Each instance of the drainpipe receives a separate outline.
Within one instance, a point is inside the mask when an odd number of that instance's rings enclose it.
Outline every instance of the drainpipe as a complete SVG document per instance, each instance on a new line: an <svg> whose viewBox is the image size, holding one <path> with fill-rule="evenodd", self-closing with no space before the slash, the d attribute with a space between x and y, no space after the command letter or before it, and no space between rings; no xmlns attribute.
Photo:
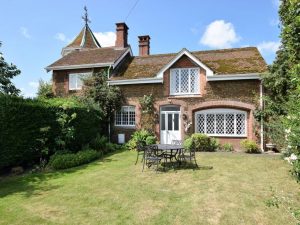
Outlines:
<svg viewBox="0 0 300 225"><path fill-rule="evenodd" d="M264 153L264 122L262 117L260 127L260 135L261 149ZM260 86L260 109L263 110L264 103L263 100L263 82L261 79Z"/></svg>
<svg viewBox="0 0 300 225"><path fill-rule="evenodd" d="M110 117L109 115L109 119L108 124L109 122L108 127L108 134L109 132L108 137L110 143L111 141L111 122ZM112 66L111 64L108 68L108 73L107 71L108 80L110 77L110 71ZM108 84L109 86L109 83Z"/></svg>

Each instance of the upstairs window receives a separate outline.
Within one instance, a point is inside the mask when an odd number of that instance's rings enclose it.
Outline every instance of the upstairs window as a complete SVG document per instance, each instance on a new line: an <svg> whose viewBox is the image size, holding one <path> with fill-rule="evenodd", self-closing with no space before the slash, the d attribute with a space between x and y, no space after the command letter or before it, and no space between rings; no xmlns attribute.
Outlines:
<svg viewBox="0 0 300 225"><path fill-rule="evenodd" d="M196 94L200 94L200 85L199 72L199 68L178 68L174 69L170 69L170 95L181 95Z"/></svg>
<svg viewBox="0 0 300 225"><path fill-rule="evenodd" d="M135 107L133 106L123 106L120 111L116 112L115 117L115 125L118 126L135 126Z"/></svg>
<svg viewBox="0 0 300 225"><path fill-rule="evenodd" d="M73 73L69 74L69 90L81 90L83 85L83 79L86 78L86 77L92 75L89 73Z"/></svg>

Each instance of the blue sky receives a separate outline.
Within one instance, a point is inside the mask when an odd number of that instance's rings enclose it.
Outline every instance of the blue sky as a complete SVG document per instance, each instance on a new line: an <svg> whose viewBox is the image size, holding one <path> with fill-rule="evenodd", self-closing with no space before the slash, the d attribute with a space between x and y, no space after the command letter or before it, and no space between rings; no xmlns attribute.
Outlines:
<svg viewBox="0 0 300 225"><path fill-rule="evenodd" d="M129 39L134 55L138 54L137 36L147 34L151 35L151 54L177 52L184 47L190 50L200 50L252 46L257 46L268 63L274 60L275 52L279 45L278 10L279 0L155 0L139 0L136 6L128 16L129 11L135 5L136 0L46 0L41 1L33 0L5 0L1 2L0 25L1 29L0 36L3 45L0 50L4 55L6 61L16 64L22 72L14 81L17 87L21 89L24 96L31 97L35 95L39 79L49 81L52 73L46 73L44 68L59 58L61 49L80 32L83 26L82 16L84 4L88 7L89 15L92 22L90 26L103 46L111 45L114 41L115 23L125 21L129 27Z"/></svg>

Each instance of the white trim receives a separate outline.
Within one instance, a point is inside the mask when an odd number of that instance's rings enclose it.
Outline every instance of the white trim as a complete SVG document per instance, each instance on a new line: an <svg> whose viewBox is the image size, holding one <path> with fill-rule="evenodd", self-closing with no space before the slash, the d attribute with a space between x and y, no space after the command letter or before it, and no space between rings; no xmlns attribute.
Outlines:
<svg viewBox="0 0 300 225"><path fill-rule="evenodd" d="M48 72L52 70L58 70L75 69L92 68L101 67L105 67L112 66L113 64L113 62L108 62L110 63L104 63L88 64L75 65L61 66L47 67L45 68L47 71Z"/></svg>
<svg viewBox="0 0 300 225"><path fill-rule="evenodd" d="M246 74L223 74L225 75L220 74L212 76L207 76L207 81L218 81L235 80L260 80L261 78L259 73L250 73Z"/></svg>
<svg viewBox="0 0 300 225"><path fill-rule="evenodd" d="M161 78L141 78L139 79L134 79L118 80L112 80L108 81L109 85L119 85L136 84L144 84L159 83L163 83L163 79Z"/></svg>
<svg viewBox="0 0 300 225"><path fill-rule="evenodd" d="M132 54L131 47L129 47L115 62L112 66L113 68L113 69L118 66L118 65L128 53L129 52L132 57Z"/></svg>
<svg viewBox="0 0 300 225"><path fill-rule="evenodd" d="M215 109L210 109L202 110L195 112L195 130L196 134L198 132L197 127L197 114L198 116L200 114L205 115L204 119L205 119L204 125L205 123L204 129L204 133L209 136L218 137L247 137L247 112L242 110L238 110L229 108L213 108ZM206 130L207 125L206 123L206 115L208 114L215 114L213 115L219 114L223 114L224 116L227 114L234 114L234 130L235 134L216 134L216 130L214 134L208 134ZM244 114L245 116L245 134L236 134L236 114ZM216 115L215 118L215 122L213 123L216 123ZM226 128L224 123L224 129Z"/></svg>
<svg viewBox="0 0 300 225"><path fill-rule="evenodd" d="M199 60L186 49L184 47L177 55L173 60L166 65L157 73L156 77L161 78L163 77L163 73L168 69L177 61L184 55L186 55L188 57L201 67L205 69L206 70L206 74L207 76L211 76L213 75L213 71Z"/></svg>

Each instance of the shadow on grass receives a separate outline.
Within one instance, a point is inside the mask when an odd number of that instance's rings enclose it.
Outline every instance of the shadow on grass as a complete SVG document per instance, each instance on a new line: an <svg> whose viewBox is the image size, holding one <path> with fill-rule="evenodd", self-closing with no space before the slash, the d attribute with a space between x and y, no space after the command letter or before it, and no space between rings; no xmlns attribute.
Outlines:
<svg viewBox="0 0 300 225"><path fill-rule="evenodd" d="M161 172L167 172L173 170L173 171L186 170L212 170L213 168L213 166L198 165L192 162L184 162L179 165L178 163L170 162L164 162L158 167L158 171Z"/></svg>
<svg viewBox="0 0 300 225"><path fill-rule="evenodd" d="M28 197L41 194L43 192L48 191L59 188L62 185L52 185L48 183L49 180L61 178L69 174L71 174L84 169L92 165L95 165L101 163L107 162L118 161L115 159L108 158L115 154L120 153L127 150L122 149L114 152L109 153L98 159L90 163L86 164L76 167L63 170L56 171L40 172L29 174L24 174L20 176L11 176L3 178L0 177L0 198L10 195L15 194L19 194Z"/></svg>

